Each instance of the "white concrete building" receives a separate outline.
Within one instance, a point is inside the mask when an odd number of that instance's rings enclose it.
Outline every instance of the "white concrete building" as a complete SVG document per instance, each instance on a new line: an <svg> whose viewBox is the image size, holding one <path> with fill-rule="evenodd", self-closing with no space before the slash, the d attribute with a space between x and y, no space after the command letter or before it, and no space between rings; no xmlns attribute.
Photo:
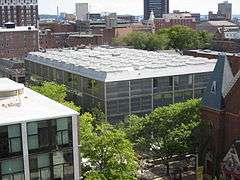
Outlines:
<svg viewBox="0 0 240 180"><path fill-rule="evenodd" d="M238 27L234 27L230 28L232 27L227 28L229 27L225 27L223 28L219 28L220 32L221 30L223 34L224 32L224 38L227 39L239 40L240 38L240 28Z"/></svg>
<svg viewBox="0 0 240 180"><path fill-rule="evenodd" d="M78 113L25 87L21 84L17 83L6 78L1 78L0 81L0 142L0 179L28 180L33 179L57 179L61 180L65 179L74 180L79 180L79 161L78 138Z"/></svg>
<svg viewBox="0 0 240 180"><path fill-rule="evenodd" d="M76 14L77 20L86 21L88 20L88 14L89 12L88 7L88 3L76 3Z"/></svg>

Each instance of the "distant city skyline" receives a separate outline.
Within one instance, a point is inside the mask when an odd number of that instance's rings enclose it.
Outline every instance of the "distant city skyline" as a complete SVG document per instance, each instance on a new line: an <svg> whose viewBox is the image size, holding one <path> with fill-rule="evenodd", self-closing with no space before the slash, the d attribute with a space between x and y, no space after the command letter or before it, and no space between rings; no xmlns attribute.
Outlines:
<svg viewBox="0 0 240 180"><path fill-rule="evenodd" d="M91 13L112 12L116 12L119 14L143 15L143 0L87 0L50 0L52 1L46 0L39 0L39 14L57 14L57 6L59 6L59 12L75 13L75 3L80 2L85 2L89 3ZM204 15L208 14L208 10L209 11L217 12L217 4L225 0L200 0L202 1L196 0L170 0L170 13L174 10L189 11L203 14ZM240 0L229 0L228 2L233 3L233 14L240 14Z"/></svg>

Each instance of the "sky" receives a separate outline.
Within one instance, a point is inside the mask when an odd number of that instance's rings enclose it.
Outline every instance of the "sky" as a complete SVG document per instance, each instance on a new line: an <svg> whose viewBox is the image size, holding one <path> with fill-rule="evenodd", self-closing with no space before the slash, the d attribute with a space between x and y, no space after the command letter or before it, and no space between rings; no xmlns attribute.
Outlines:
<svg viewBox="0 0 240 180"><path fill-rule="evenodd" d="M89 3L90 13L112 12L116 12L122 15L124 14L141 15L143 14L143 0L39 0L39 6L40 14L57 14L57 6L59 6L60 13L61 12L74 13L75 9L75 3L80 2L85 2ZM217 5L219 2L223 2L223 0L170 0L170 11L174 10L189 11L195 13L208 14L208 10L209 11L217 12ZM233 5L233 14L240 14L240 0L229 0Z"/></svg>

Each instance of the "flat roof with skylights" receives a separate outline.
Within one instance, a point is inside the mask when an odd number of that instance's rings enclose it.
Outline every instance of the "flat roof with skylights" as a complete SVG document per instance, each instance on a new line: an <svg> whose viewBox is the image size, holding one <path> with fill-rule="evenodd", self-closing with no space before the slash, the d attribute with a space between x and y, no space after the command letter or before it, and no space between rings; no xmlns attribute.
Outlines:
<svg viewBox="0 0 240 180"><path fill-rule="evenodd" d="M123 48L101 47L94 47L96 48L76 49L51 49L44 52L32 52L27 55L26 60L56 68L83 76L89 78L105 82L121 81L126 80L140 79L149 78L170 76L199 73L212 72L217 60L198 57L184 56L177 54L171 54L159 51L159 52Z"/></svg>

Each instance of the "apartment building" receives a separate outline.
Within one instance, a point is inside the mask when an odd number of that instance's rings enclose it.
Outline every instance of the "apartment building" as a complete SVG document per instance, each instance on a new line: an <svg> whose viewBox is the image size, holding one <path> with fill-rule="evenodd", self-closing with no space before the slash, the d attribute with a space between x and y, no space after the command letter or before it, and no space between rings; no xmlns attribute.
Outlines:
<svg viewBox="0 0 240 180"><path fill-rule="evenodd" d="M8 22L12 22L16 24L18 26L33 26L37 27L38 18L38 0L0 0L0 27L3 26L4 26L4 24Z"/></svg>

